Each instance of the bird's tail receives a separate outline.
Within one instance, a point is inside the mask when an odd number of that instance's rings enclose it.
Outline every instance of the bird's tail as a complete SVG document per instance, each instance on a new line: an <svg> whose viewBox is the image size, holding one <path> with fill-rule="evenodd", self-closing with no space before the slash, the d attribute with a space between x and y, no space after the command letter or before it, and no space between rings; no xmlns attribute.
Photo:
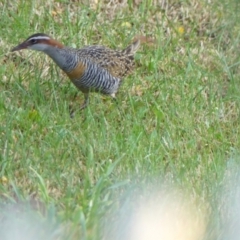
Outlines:
<svg viewBox="0 0 240 240"><path fill-rule="evenodd" d="M153 38L140 35L138 35L134 37L132 44L128 46L128 47L121 51L125 54L128 55L134 55L139 48L142 43L144 43L150 46L155 45L156 41Z"/></svg>
<svg viewBox="0 0 240 240"><path fill-rule="evenodd" d="M134 55L139 48L141 43L140 39L137 39L133 41L133 43L123 50L122 51L124 55Z"/></svg>

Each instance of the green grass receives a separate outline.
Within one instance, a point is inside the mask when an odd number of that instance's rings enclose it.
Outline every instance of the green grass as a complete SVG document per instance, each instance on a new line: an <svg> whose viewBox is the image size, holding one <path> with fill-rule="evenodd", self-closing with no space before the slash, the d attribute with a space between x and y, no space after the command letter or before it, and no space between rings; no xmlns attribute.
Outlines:
<svg viewBox="0 0 240 240"><path fill-rule="evenodd" d="M240 143L239 105L240 76L239 65L240 22L238 1L214 1L210 4L205 1L170 1L167 7L150 0L137 4L130 0L120 5L109 5L103 1L98 1L99 5L85 1L29 1L15 0L10 2L2 0L0 4L1 19L0 24L0 123L0 204L1 210L0 220L11 219L0 224L20 232L28 232L31 225L31 232L23 239L128 239L127 222L141 203L141 199L148 199L145 206L151 205L151 198L161 199L157 204L176 198L175 203L184 196L193 206L191 225L185 225L187 231L202 221L202 232L199 236L185 239L233 239L231 235L235 230L231 228L240 219L233 214L239 205L230 203L238 198L237 189ZM126 78L117 96L118 105L108 97L91 93L89 107L85 110L77 113L74 119L69 118L69 105L79 106L83 100L83 96L79 91L78 98L73 100L77 90L53 63L43 54L30 51L10 53L10 49L35 32L45 32L60 40L66 45L77 47L93 44L101 44L114 48L125 48L137 34L148 35L156 39L156 46L143 46L136 56L136 69L132 75ZM5 235L9 230L2 230L2 239L21 239ZM181 208L180 200L176 207Z"/></svg>

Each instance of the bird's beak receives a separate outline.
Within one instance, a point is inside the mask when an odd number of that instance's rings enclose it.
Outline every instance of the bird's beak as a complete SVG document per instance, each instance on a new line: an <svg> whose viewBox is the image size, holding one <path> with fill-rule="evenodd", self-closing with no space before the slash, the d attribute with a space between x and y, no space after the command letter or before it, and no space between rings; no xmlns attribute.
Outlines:
<svg viewBox="0 0 240 240"><path fill-rule="evenodd" d="M28 43L24 42L11 49L11 52L18 51L24 49L26 49L28 47Z"/></svg>

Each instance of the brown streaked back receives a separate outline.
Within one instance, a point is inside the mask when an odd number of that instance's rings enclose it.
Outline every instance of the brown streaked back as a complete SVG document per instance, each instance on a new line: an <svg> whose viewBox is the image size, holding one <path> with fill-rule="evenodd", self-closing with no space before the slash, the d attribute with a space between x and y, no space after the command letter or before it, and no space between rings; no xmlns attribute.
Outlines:
<svg viewBox="0 0 240 240"><path fill-rule="evenodd" d="M122 79L125 76L130 74L133 70L135 65L134 62L134 55L135 53L138 49L140 45L140 41L136 40L124 50L113 50L103 46L97 46L99 45L92 46L88 46L81 48L83 49L78 50L78 54L83 58L86 58L95 63L96 63L103 68L110 72L112 76Z"/></svg>

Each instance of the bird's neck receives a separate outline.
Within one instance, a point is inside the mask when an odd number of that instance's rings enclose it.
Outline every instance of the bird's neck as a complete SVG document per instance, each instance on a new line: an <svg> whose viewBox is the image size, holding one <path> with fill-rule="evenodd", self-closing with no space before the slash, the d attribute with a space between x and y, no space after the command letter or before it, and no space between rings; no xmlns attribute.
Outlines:
<svg viewBox="0 0 240 240"><path fill-rule="evenodd" d="M55 63L64 71L71 70L71 65L73 65L75 57L75 53L69 49L65 47L60 48L56 46L52 46L50 45L42 52L44 52L51 58L52 58Z"/></svg>

